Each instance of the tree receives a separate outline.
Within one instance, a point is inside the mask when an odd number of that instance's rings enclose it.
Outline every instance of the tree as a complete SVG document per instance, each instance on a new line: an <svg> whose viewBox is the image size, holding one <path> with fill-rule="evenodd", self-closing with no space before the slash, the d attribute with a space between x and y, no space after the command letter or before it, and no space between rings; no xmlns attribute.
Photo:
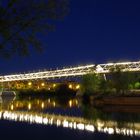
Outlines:
<svg viewBox="0 0 140 140"><path fill-rule="evenodd" d="M24 56L29 55L29 51L32 47L40 51L42 51L42 46L40 41L38 37L38 33L45 33L45 34L49 31L55 30L54 29L54 21L59 19L63 19L67 13L68 11L68 0L1 0L0 3L0 55L3 56L10 56L14 54L12 53Z"/></svg>
<svg viewBox="0 0 140 140"><path fill-rule="evenodd" d="M123 93L129 89L129 85L132 81L132 74L131 74L128 72L122 72L122 68L118 66L113 67L115 68L110 69L111 75L111 87L116 89L117 94L118 93L122 92Z"/></svg>
<svg viewBox="0 0 140 140"><path fill-rule="evenodd" d="M136 82L134 85L135 90L136 89L140 89L140 82Z"/></svg>
<svg viewBox="0 0 140 140"><path fill-rule="evenodd" d="M109 84L110 81L109 80L105 80L103 77L101 79L100 77L100 81L99 88L102 93L110 92L111 90L109 87L110 82Z"/></svg>
<svg viewBox="0 0 140 140"><path fill-rule="evenodd" d="M100 79L98 75L94 73L90 73L92 74L87 74L83 76L81 84L82 88L82 91L85 93L89 94L94 93L99 91L99 87Z"/></svg>

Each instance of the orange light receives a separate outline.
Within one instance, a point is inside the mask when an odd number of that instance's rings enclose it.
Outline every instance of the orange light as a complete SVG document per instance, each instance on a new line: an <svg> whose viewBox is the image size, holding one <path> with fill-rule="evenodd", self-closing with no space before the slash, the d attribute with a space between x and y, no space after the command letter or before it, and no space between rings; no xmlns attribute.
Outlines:
<svg viewBox="0 0 140 140"><path fill-rule="evenodd" d="M72 107L72 100L70 100L69 103L69 107Z"/></svg>
<svg viewBox="0 0 140 140"><path fill-rule="evenodd" d="M70 83L69 88L72 89L72 85Z"/></svg>
<svg viewBox="0 0 140 140"><path fill-rule="evenodd" d="M13 103L11 106L11 110L15 109L14 108Z"/></svg>
<svg viewBox="0 0 140 140"><path fill-rule="evenodd" d="M31 86L33 84L30 82L28 82L28 85Z"/></svg>
<svg viewBox="0 0 140 140"><path fill-rule="evenodd" d="M76 89L79 89L80 87L79 83L76 87Z"/></svg>
<svg viewBox="0 0 140 140"><path fill-rule="evenodd" d="M41 86L45 86L45 83L41 83Z"/></svg>
<svg viewBox="0 0 140 140"><path fill-rule="evenodd" d="M44 102L42 102L41 107L43 110L44 106Z"/></svg>
<svg viewBox="0 0 140 140"><path fill-rule="evenodd" d="M31 103L29 103L28 106L28 110L32 109L31 108Z"/></svg>

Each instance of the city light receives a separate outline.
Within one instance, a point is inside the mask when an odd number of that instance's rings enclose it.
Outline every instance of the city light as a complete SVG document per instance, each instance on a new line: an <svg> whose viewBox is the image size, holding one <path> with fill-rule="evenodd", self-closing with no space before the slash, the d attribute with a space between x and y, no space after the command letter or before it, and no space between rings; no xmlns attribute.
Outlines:
<svg viewBox="0 0 140 140"><path fill-rule="evenodd" d="M10 108L11 108L12 111L14 108L13 103Z"/></svg>
<svg viewBox="0 0 140 140"><path fill-rule="evenodd" d="M55 101L53 101L53 105L55 108L56 104Z"/></svg>
<svg viewBox="0 0 140 140"><path fill-rule="evenodd" d="M32 84L32 82L28 82L28 85L31 86Z"/></svg>
<svg viewBox="0 0 140 140"><path fill-rule="evenodd" d="M69 107L72 107L72 100L70 100L69 103Z"/></svg>
<svg viewBox="0 0 140 140"><path fill-rule="evenodd" d="M32 109L31 108L31 103L29 103L28 106L28 110Z"/></svg>
<svg viewBox="0 0 140 140"><path fill-rule="evenodd" d="M41 83L41 86L44 87L45 85L45 83Z"/></svg>
<svg viewBox="0 0 140 140"><path fill-rule="evenodd" d="M57 87L56 86L56 84L53 84L53 88Z"/></svg>
<svg viewBox="0 0 140 140"><path fill-rule="evenodd" d="M44 106L44 102L42 102L41 107L43 110Z"/></svg>
<svg viewBox="0 0 140 140"><path fill-rule="evenodd" d="M76 87L77 90L80 89L80 86L79 83Z"/></svg>
<svg viewBox="0 0 140 140"><path fill-rule="evenodd" d="M70 84L69 83L69 88L72 89L72 85Z"/></svg>

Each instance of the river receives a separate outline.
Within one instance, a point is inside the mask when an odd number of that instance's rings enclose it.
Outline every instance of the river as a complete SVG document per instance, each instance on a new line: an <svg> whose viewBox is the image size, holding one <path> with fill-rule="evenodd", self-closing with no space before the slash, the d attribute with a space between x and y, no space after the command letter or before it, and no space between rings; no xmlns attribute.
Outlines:
<svg viewBox="0 0 140 140"><path fill-rule="evenodd" d="M116 107L108 107L97 109L90 105L86 105L82 103L82 100L77 98L69 99L46 98L30 98L32 97L26 98L18 99L14 97L0 97L0 132L1 136L4 140L8 140L10 139L14 140L18 139L19 140L24 139L24 140L28 139L49 140L54 140L58 139L63 140L114 140L118 139L123 140L121 139L130 140L140 140L140 110L138 106L129 106L121 107L120 106L121 110L116 109Z"/></svg>

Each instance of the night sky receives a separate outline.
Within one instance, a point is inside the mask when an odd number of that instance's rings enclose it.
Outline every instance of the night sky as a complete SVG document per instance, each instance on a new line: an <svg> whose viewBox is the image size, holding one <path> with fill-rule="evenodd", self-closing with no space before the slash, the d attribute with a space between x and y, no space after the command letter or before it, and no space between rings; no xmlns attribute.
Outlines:
<svg viewBox="0 0 140 140"><path fill-rule="evenodd" d="M38 70L38 69L53 68L67 66L72 66L86 64L97 63L101 63L121 61L136 61L140 60L140 0L70 0L70 11L68 15L61 21L57 21L56 26L56 31L48 33L49 34L45 36L41 36L43 43L44 47L46 48L44 53L40 54L35 52L31 52L31 56L23 58L24 57L14 57L8 60L1 58L0 69L0 73L2 74Z"/></svg>

